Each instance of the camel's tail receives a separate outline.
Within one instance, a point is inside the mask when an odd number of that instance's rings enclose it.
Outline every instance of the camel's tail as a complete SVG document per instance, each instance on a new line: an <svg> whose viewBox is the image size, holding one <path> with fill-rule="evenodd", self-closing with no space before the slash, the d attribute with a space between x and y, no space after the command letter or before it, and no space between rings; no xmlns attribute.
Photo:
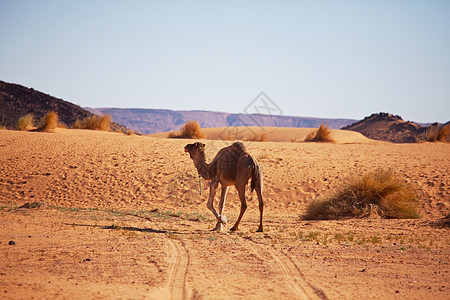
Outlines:
<svg viewBox="0 0 450 300"><path fill-rule="evenodd" d="M251 182L251 193L257 187L262 191L263 180L262 171L260 167L258 162L253 157L253 164L254 164Z"/></svg>

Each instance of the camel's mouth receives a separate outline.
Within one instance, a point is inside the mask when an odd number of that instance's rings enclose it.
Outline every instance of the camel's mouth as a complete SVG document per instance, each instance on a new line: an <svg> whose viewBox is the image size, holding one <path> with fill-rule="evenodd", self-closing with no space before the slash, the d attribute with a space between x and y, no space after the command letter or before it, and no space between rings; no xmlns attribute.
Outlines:
<svg viewBox="0 0 450 300"><path fill-rule="evenodd" d="M192 157L193 159L191 152L187 149L189 145L185 147L184 150L185 152L189 153L191 159Z"/></svg>

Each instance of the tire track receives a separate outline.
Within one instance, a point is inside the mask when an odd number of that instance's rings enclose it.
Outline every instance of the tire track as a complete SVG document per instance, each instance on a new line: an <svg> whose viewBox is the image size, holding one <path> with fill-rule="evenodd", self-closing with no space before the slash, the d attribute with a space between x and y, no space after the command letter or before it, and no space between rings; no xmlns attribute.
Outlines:
<svg viewBox="0 0 450 300"><path fill-rule="evenodd" d="M179 244L179 243L172 240L169 236L166 240L169 246L169 263L167 279L167 287L170 292L170 299L188 299L188 291L186 288L186 279L188 270L189 260L189 255L183 243Z"/></svg>
<svg viewBox="0 0 450 300"><path fill-rule="evenodd" d="M176 241L171 238L169 234L166 234L165 242L167 242L169 249L167 254L169 259L169 262L167 278L166 288L169 292L169 299L173 299L177 300L182 299L188 299L190 295L188 290L186 287L186 281L188 270L189 263L190 259L189 254L183 241ZM154 226L159 230L161 230L160 226L156 224Z"/></svg>
<svg viewBox="0 0 450 300"><path fill-rule="evenodd" d="M265 252L278 266L281 271L284 278L290 288L299 299L321 299L323 300L328 299L324 292L307 282L300 270L290 257L283 253L260 244L254 241L250 238L244 238L245 243L257 256L264 257Z"/></svg>

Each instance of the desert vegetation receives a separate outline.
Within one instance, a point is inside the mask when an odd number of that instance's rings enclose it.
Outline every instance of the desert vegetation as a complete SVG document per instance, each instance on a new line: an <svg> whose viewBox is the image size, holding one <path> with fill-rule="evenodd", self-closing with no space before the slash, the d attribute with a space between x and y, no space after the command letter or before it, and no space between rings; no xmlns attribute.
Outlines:
<svg viewBox="0 0 450 300"><path fill-rule="evenodd" d="M179 131L174 131L170 132L168 137L170 138L174 138L195 139L202 139L206 137L207 136L203 133L199 124L196 120L193 120L186 122L183 126Z"/></svg>
<svg viewBox="0 0 450 300"><path fill-rule="evenodd" d="M425 135L425 140L431 142L449 142L450 140L450 124L445 124L447 125L443 126L432 125L426 130Z"/></svg>
<svg viewBox="0 0 450 300"><path fill-rule="evenodd" d="M48 112L41 120L41 124L39 128L40 131L49 132L51 132L55 130L58 126L58 116L56 112L50 111L52 112Z"/></svg>
<svg viewBox="0 0 450 300"><path fill-rule="evenodd" d="M19 130L30 130L35 128L34 119L34 114L30 113L19 118L16 129L17 128Z"/></svg>
<svg viewBox="0 0 450 300"><path fill-rule="evenodd" d="M73 128L76 129L88 129L92 130L109 131L111 130L112 117L109 115L104 115L100 117L96 115L91 116L81 120L78 120L74 123Z"/></svg>
<svg viewBox="0 0 450 300"><path fill-rule="evenodd" d="M335 142L331 136L332 132L331 131L328 127L328 125L321 124L319 128L318 129L313 131L309 134L306 137L304 141L307 142L324 142L333 143Z"/></svg>
<svg viewBox="0 0 450 300"><path fill-rule="evenodd" d="M268 134L264 132L257 133L253 133L255 134L250 133L246 135L233 134L227 131L222 134L221 137L223 140L234 141L239 140L243 141L260 142L269 141Z"/></svg>
<svg viewBox="0 0 450 300"><path fill-rule="evenodd" d="M307 220L323 220L353 218L360 218L370 216L392 219L410 219L419 218L415 192L408 186L396 177L392 170L381 170L358 177L354 177L350 178L343 188L334 195L328 199L320 200L313 200L307 209L307 213L302 217Z"/></svg>
<svg viewBox="0 0 450 300"><path fill-rule="evenodd" d="M249 136L243 139L247 141L261 142L268 141L268 137L267 133L263 132L253 135Z"/></svg>

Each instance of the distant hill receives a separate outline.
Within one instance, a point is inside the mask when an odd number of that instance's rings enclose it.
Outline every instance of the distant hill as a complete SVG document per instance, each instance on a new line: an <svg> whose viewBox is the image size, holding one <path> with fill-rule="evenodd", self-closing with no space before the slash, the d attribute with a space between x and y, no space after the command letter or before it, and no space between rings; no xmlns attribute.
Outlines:
<svg viewBox="0 0 450 300"><path fill-rule="evenodd" d="M91 112L99 115L104 114L108 114L112 116L114 120L134 130L147 134L170 131L179 129L183 124L190 120L197 120L202 128L237 126L252 126L275 127L288 127L317 128L323 123L328 125L331 129L337 129L357 121L352 119L333 119L302 117L288 116L276 116L256 114L234 114L221 112L201 111L179 111L156 109L140 109L108 108L85 108Z"/></svg>
<svg viewBox="0 0 450 300"><path fill-rule="evenodd" d="M425 140L427 131L431 127L429 126L422 126L416 123L408 121L404 121L400 116L387 113L377 113L367 117L362 120L341 128L347 130L351 130L359 132L372 139L400 143L412 143ZM434 122L431 126L437 127L440 125Z"/></svg>
<svg viewBox="0 0 450 300"><path fill-rule="evenodd" d="M92 115L92 113L74 104L38 91L16 84L0 81L0 125L5 126L9 129L15 129L19 118L30 113L34 113L35 120L39 120L51 110L57 113L60 121L70 127L74 124L77 119L83 119ZM114 122L111 126L113 130L119 130L126 132L127 128Z"/></svg>

